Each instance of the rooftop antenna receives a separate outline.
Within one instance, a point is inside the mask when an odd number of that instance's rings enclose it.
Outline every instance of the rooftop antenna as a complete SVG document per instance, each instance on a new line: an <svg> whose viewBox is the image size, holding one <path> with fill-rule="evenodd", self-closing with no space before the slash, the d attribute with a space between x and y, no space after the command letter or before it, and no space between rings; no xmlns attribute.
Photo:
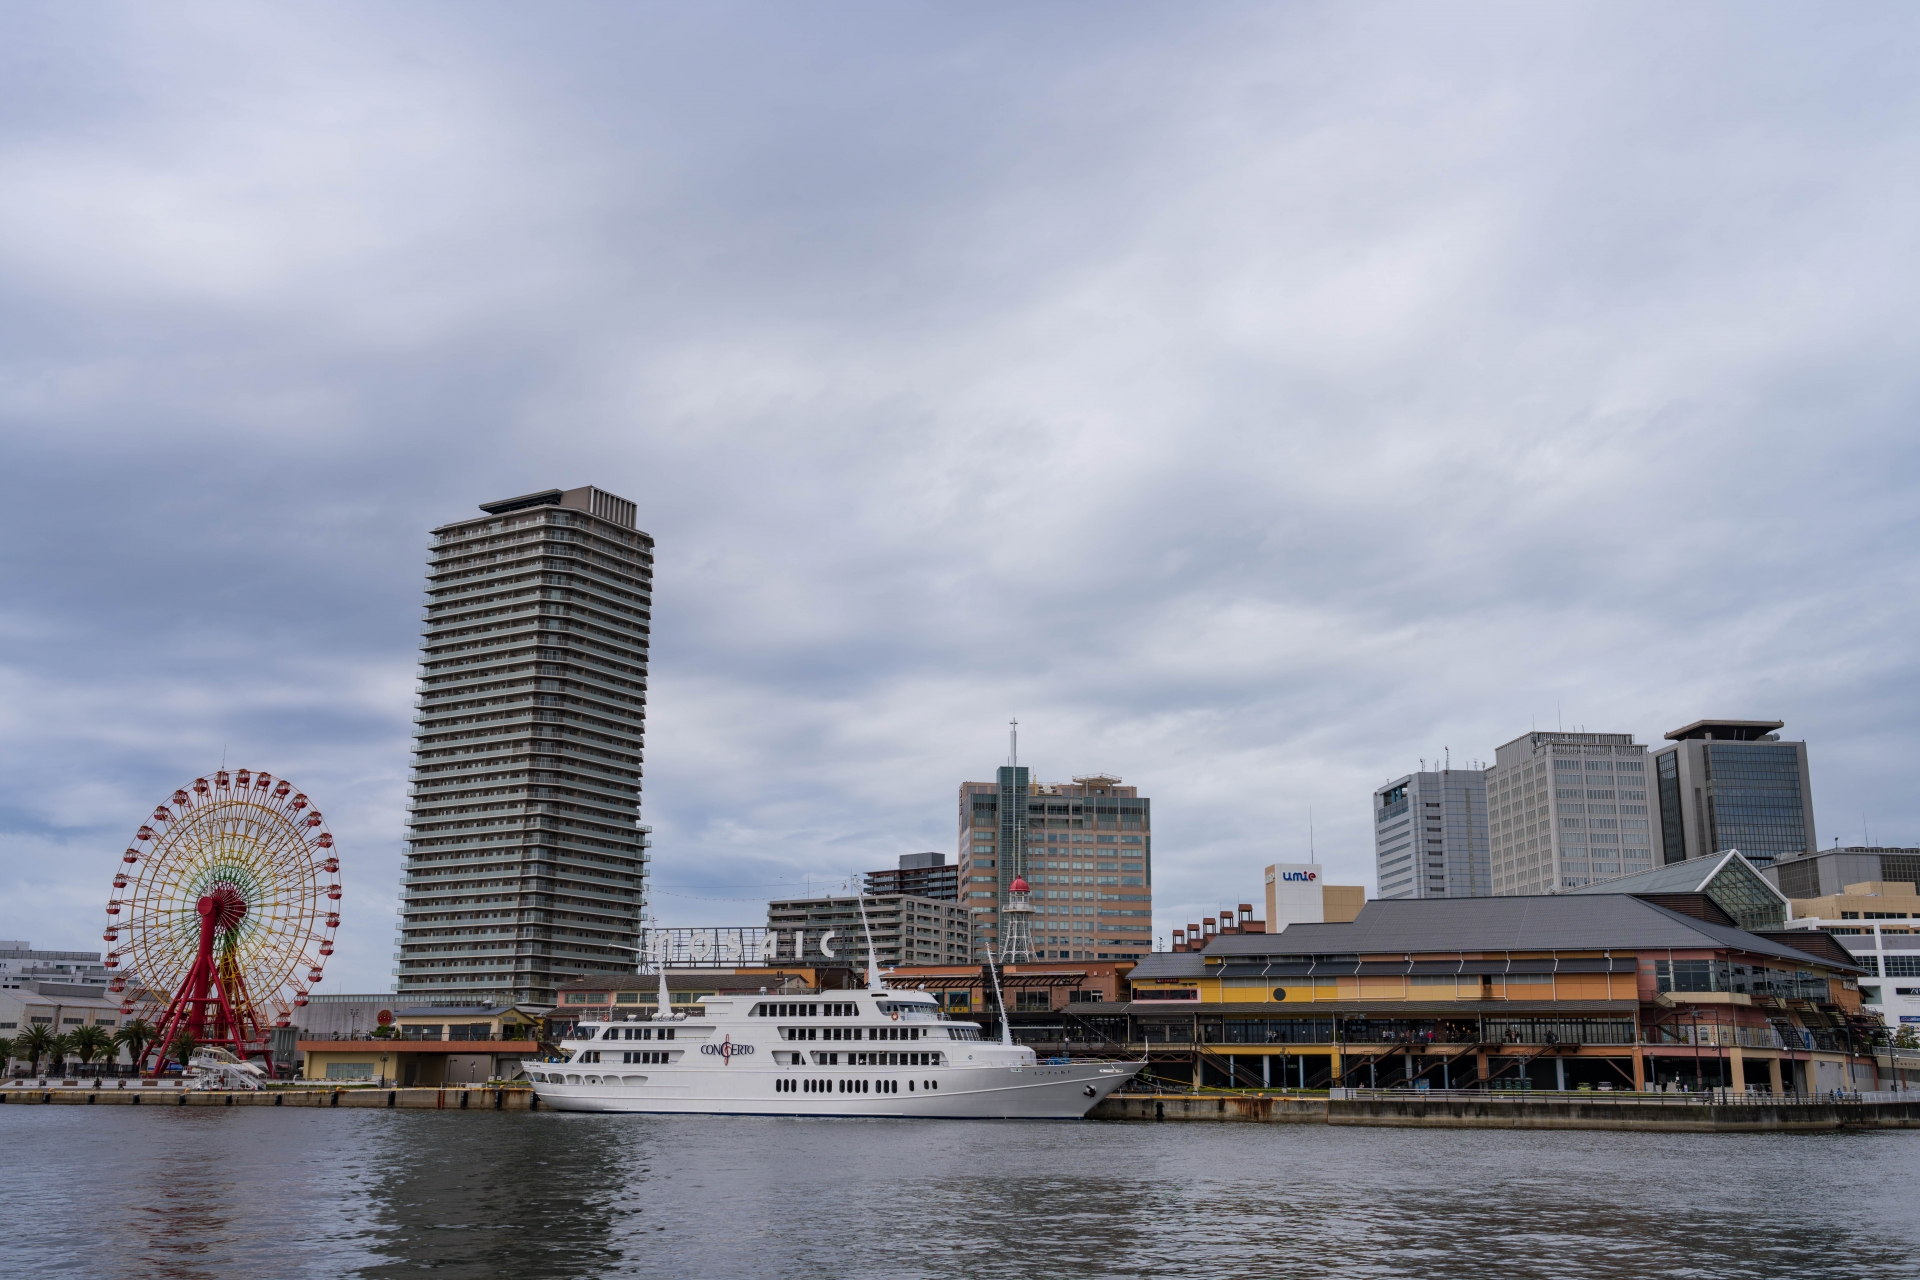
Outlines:
<svg viewBox="0 0 1920 1280"><path fill-rule="evenodd" d="M1313 810L1310 804L1309 813L1310 859L1310 863L1318 861L1317 860L1314 850L1314 837Z"/></svg>
<svg viewBox="0 0 1920 1280"><path fill-rule="evenodd" d="M1009 766L1017 768L1017 715L1010 720L1010 747Z"/></svg>
<svg viewBox="0 0 1920 1280"><path fill-rule="evenodd" d="M1450 747L1442 747L1446 754L1445 757L1444 771L1450 772Z"/></svg>

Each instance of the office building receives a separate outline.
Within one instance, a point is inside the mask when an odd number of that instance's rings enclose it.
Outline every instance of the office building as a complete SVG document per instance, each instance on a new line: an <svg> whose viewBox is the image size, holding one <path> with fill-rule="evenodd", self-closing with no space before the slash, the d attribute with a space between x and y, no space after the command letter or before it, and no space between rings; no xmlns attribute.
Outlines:
<svg viewBox="0 0 1920 1280"><path fill-rule="evenodd" d="M1488 896L1491 891L1489 860L1486 773L1480 769L1445 769L1407 774L1374 791L1377 896L1392 899Z"/></svg>
<svg viewBox="0 0 1920 1280"><path fill-rule="evenodd" d="M925 852L899 856L897 869L868 872L864 877L866 893L877 896L903 895L952 902L959 900L959 868L957 864L947 864L945 855L937 852Z"/></svg>
<svg viewBox="0 0 1920 1280"><path fill-rule="evenodd" d="M954 902L903 896L857 898L832 896L770 902L762 963L864 969L869 935L879 964L888 969L904 965L936 965L966 963L970 955L969 912Z"/></svg>
<svg viewBox="0 0 1920 1280"><path fill-rule="evenodd" d="M1779 740L1780 721L1700 720L1664 735L1673 745L1656 749L1653 765L1657 779L1661 858L1668 864L1737 849L1760 869L1817 849L1806 743Z"/></svg>
<svg viewBox="0 0 1920 1280"><path fill-rule="evenodd" d="M1316 863L1302 864L1270 864L1264 871L1266 894L1266 932L1277 932L1294 923L1320 923L1347 922L1353 920L1365 904L1365 886L1326 885L1322 868Z"/></svg>
<svg viewBox="0 0 1920 1280"><path fill-rule="evenodd" d="M1920 848L1862 846L1834 847L1777 861L1761 872L1790 899L1815 899L1842 893L1847 885L1870 882L1903 882L1920 886Z"/></svg>
<svg viewBox="0 0 1920 1280"><path fill-rule="evenodd" d="M1494 766L1488 770L1486 795L1491 833L1492 893L1498 896L1552 893L1650 869L1653 864L1650 830L1652 821L1645 745L1635 743L1631 734L1535 731L1498 747Z"/></svg>
<svg viewBox="0 0 1920 1280"><path fill-rule="evenodd" d="M552 1004L558 984L595 972L634 972L646 899L648 829L639 825L654 540L635 527L635 504L593 488L547 491L480 505L483 516L437 527L430 553L395 989L406 1003L431 1006Z"/></svg>
<svg viewBox="0 0 1920 1280"><path fill-rule="evenodd" d="M1069 785L1034 782L1026 766L999 768L995 782L967 782L960 785L958 809L961 902L973 912L976 958L999 954L999 918L1014 879L1023 876L1030 884L1035 960L1132 960L1152 950L1152 803L1117 777L1101 774L1076 776Z"/></svg>

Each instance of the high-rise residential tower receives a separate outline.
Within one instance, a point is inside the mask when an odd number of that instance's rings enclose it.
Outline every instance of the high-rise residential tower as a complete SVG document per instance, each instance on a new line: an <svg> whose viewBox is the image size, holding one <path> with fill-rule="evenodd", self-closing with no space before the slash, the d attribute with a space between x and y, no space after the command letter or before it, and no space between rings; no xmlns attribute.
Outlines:
<svg viewBox="0 0 1920 1280"><path fill-rule="evenodd" d="M1151 950L1152 922L1151 801L1109 774L1076 776L1070 784L1037 784L1025 765L999 768L995 782L968 782L960 785L958 813L961 902L973 911L976 959L999 954L999 917L1015 879L1025 877L1031 888L1033 947L1036 959L1124 960L1141 958Z"/></svg>
<svg viewBox="0 0 1920 1280"><path fill-rule="evenodd" d="M1377 894L1380 898L1461 898L1491 895L1488 855L1487 794L1483 769L1450 768L1408 774L1375 790L1373 804L1375 825Z"/></svg>
<svg viewBox="0 0 1920 1280"><path fill-rule="evenodd" d="M1650 829L1656 802L1651 799L1645 746L1634 742L1631 734L1531 732L1498 748L1494 766L1487 771L1486 800L1490 817L1493 894L1502 896L1553 893L1651 869Z"/></svg>
<svg viewBox="0 0 1920 1280"><path fill-rule="evenodd" d="M924 852L898 856L898 868L864 873L865 892L871 895L888 896L906 896L945 901L959 901L959 866L946 863L945 855L937 852Z"/></svg>
<svg viewBox="0 0 1920 1280"><path fill-rule="evenodd" d="M1657 748L1653 763L1658 785L1662 862L1672 863L1738 849L1754 866L1765 869L1783 858L1795 857L1817 850L1806 743L1779 740L1780 721L1699 720L1664 735L1673 745Z"/></svg>
<svg viewBox="0 0 1920 1280"><path fill-rule="evenodd" d="M596 972L632 972L636 967L648 872L648 828L638 825L649 644L653 539L635 528L635 504L585 486L481 504L484 516L437 527L430 552L395 991L434 1004L553 1003L556 985Z"/></svg>

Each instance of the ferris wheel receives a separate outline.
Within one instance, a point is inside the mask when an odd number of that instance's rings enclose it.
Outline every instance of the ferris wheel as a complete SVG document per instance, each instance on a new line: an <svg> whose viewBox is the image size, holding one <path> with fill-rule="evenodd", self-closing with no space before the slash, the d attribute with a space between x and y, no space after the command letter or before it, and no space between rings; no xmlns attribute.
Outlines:
<svg viewBox="0 0 1920 1280"><path fill-rule="evenodd" d="M183 1029L199 1044L225 1047L242 1059L267 1054L266 1027L290 1025L293 1008L306 1005L311 988L320 982L339 922L339 861L321 813L287 781L263 772L221 770L173 793L140 827L124 852L107 910L109 990L122 998L122 1014L132 1014L137 999L151 1006L159 1039L147 1053L161 1055Z"/></svg>

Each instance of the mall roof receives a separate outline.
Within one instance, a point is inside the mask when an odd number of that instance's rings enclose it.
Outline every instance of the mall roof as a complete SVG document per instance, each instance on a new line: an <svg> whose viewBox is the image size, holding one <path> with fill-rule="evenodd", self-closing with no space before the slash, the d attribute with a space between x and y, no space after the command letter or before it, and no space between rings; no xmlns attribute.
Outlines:
<svg viewBox="0 0 1920 1280"><path fill-rule="evenodd" d="M1202 953L1154 953L1141 961L1129 977L1131 982L1178 976L1202 976L1207 958L1297 957L1343 955L1572 950L1733 949L1805 963L1811 958L1804 952L1736 928L1705 922L1622 892L1586 895L1505 896L1484 898L1369 901L1352 923L1291 925L1276 935L1215 935Z"/></svg>
<svg viewBox="0 0 1920 1280"><path fill-rule="evenodd" d="M1745 860L1738 850L1729 850L1717 856L1694 858L1629 875L1595 882L1583 887L1564 891L1574 895L1601 895L1706 892L1710 883L1736 859ZM1763 885L1784 904L1790 900L1748 864L1754 880Z"/></svg>

